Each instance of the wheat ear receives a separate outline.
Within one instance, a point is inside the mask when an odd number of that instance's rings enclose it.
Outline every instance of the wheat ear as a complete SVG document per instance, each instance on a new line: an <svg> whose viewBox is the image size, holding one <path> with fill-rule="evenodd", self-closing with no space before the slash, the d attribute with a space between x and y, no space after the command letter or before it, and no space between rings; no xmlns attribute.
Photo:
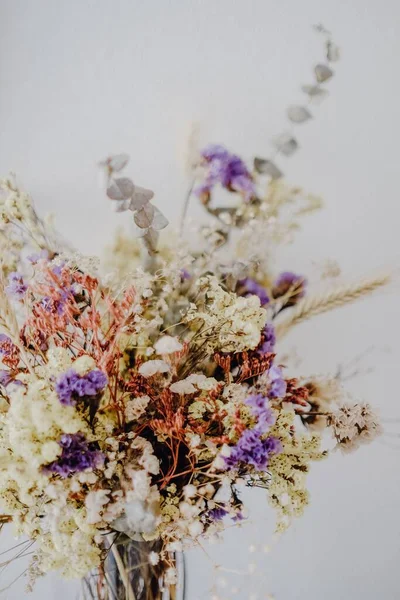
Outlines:
<svg viewBox="0 0 400 600"><path fill-rule="evenodd" d="M14 311L9 301L5 288L4 279L0 274L0 330L8 335L16 345L19 345L19 329L17 319Z"/></svg>
<svg viewBox="0 0 400 600"><path fill-rule="evenodd" d="M367 279L347 286L337 287L320 294L306 297L299 302L294 308L288 318L277 325L276 330L277 337L282 338L293 327L299 323L317 315L355 301L362 297L370 294L390 281L390 276L387 274Z"/></svg>

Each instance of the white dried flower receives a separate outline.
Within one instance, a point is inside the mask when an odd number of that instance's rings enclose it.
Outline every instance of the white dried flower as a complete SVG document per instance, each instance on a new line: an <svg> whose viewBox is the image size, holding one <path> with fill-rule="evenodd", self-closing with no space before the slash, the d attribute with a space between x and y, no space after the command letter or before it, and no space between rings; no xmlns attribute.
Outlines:
<svg viewBox="0 0 400 600"><path fill-rule="evenodd" d="M149 562L152 566L156 566L159 562L160 561L160 557L158 553L153 551L151 553L150 551L148 558L149 558Z"/></svg>
<svg viewBox="0 0 400 600"><path fill-rule="evenodd" d="M179 381L172 384L171 383L170 389L172 392L184 395L187 394L192 394L197 392L196 388L186 379Z"/></svg>
<svg viewBox="0 0 400 600"><path fill-rule="evenodd" d="M164 576L164 580L166 585L175 585L177 582L177 572L175 568L171 567L170 567L165 571Z"/></svg>
<svg viewBox="0 0 400 600"><path fill-rule="evenodd" d="M147 378L152 376L158 373L165 373L170 371L170 367L165 361L161 360L151 360L142 364L138 369L140 374Z"/></svg>
<svg viewBox="0 0 400 600"><path fill-rule="evenodd" d="M187 485L183 487L183 491L185 498L191 498L195 496L197 492L196 486L195 486L192 484L187 484Z"/></svg>
<svg viewBox="0 0 400 600"><path fill-rule="evenodd" d="M216 278L211 276L201 278L198 283L199 287L205 294L205 303L202 311L190 308L186 315L186 320L190 322L200 318L204 324L205 338L199 337L199 341L207 346L210 351L221 349L225 352L239 352L255 348L260 341L261 333L266 321L266 312L260 305L260 301L257 296L239 297L236 294L224 291ZM213 336L209 333L213 329Z"/></svg>
<svg viewBox="0 0 400 600"><path fill-rule="evenodd" d="M182 345L177 338L173 337L174 336L165 335L158 340L154 345L154 347L157 353L162 355L169 354L182 350L183 346Z"/></svg>
<svg viewBox="0 0 400 600"><path fill-rule="evenodd" d="M202 534L204 527L200 520L196 520L192 522L191 522L188 527L189 534L190 534L192 538L196 538Z"/></svg>
<svg viewBox="0 0 400 600"><path fill-rule="evenodd" d="M73 362L72 367L80 376L84 376L92 370L96 368L96 363L92 357L87 355L83 355L78 358Z"/></svg>
<svg viewBox="0 0 400 600"><path fill-rule="evenodd" d="M207 377L203 374L193 374L187 377L187 381L197 386L201 390L211 390L219 384L216 379L212 377Z"/></svg>
<svg viewBox="0 0 400 600"><path fill-rule="evenodd" d="M102 512L104 507L109 501L109 495L112 491L108 489L102 490L92 491L88 493L85 500L85 504L87 511L87 523L92 524L99 522L101 519L100 513Z"/></svg>
<svg viewBox="0 0 400 600"><path fill-rule="evenodd" d="M176 541L169 542L166 546L166 551L171 552L181 552L183 549L183 545L181 541L175 540Z"/></svg>
<svg viewBox="0 0 400 600"><path fill-rule="evenodd" d="M189 444L190 448L196 448L200 445L201 441L201 438L199 434L187 434L187 438L189 439Z"/></svg>
<svg viewBox="0 0 400 600"><path fill-rule="evenodd" d="M57 442L53 441L48 441L43 444L41 452L42 458L45 463L54 461L61 453L61 447Z"/></svg>
<svg viewBox="0 0 400 600"><path fill-rule="evenodd" d="M124 515L112 522L112 526L115 530L120 531L133 538L138 533L152 533L157 525L157 519L152 506L148 502L140 500L133 500L125 505L125 510Z"/></svg>
<svg viewBox="0 0 400 600"><path fill-rule="evenodd" d="M145 412L148 404L150 400L149 396L140 396L142 397L135 398L128 401L125 408L125 417L128 422L136 420L140 418Z"/></svg>

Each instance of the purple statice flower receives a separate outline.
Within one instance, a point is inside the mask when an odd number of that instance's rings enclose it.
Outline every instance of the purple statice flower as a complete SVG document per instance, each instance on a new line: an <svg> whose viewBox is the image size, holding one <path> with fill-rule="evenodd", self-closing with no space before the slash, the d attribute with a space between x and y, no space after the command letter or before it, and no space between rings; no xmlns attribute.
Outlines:
<svg viewBox="0 0 400 600"><path fill-rule="evenodd" d="M65 301L61 300L56 300L48 296L44 296L41 301L41 305L46 312L52 313L56 313L61 316L65 310Z"/></svg>
<svg viewBox="0 0 400 600"><path fill-rule="evenodd" d="M107 383L107 377L101 370L91 370L88 374L81 376L72 369L71 369L59 377L56 384L56 392L61 403L65 405L74 405L78 398L95 396L103 390Z"/></svg>
<svg viewBox="0 0 400 600"><path fill-rule="evenodd" d="M256 295L260 300L261 307L266 305L271 301L264 287L255 280L248 277L241 280L238 283L240 287L239 292L241 296L245 296Z"/></svg>
<svg viewBox="0 0 400 600"><path fill-rule="evenodd" d="M76 400L73 396L75 391L75 387L76 383L79 379L79 375L75 371L71 369L59 377L56 384L56 392L61 403L65 405L71 405L75 404Z"/></svg>
<svg viewBox="0 0 400 600"><path fill-rule="evenodd" d="M49 254L47 250L43 249L38 253L32 254L27 257L27 260L32 264L36 264L41 260L45 260L49 258Z"/></svg>
<svg viewBox="0 0 400 600"><path fill-rule="evenodd" d="M12 381L12 377L9 370L0 370L0 384L5 387L7 387L10 382Z"/></svg>
<svg viewBox="0 0 400 600"><path fill-rule="evenodd" d="M185 281L189 279L191 279L191 274L185 269L181 269L180 272L181 282Z"/></svg>
<svg viewBox="0 0 400 600"><path fill-rule="evenodd" d="M0 354L6 356L11 352L14 347L14 345L10 337L3 333L1 333L0 336Z"/></svg>
<svg viewBox="0 0 400 600"><path fill-rule="evenodd" d="M269 455L272 454L278 454L283 451L282 450L282 445L281 441L277 438L273 436L270 436L264 440L264 447Z"/></svg>
<svg viewBox="0 0 400 600"><path fill-rule="evenodd" d="M12 383L19 386L24 385L23 382L20 381L14 378L11 372L12 371L2 369L1 371L0 369L0 385L6 387L10 384Z"/></svg>
<svg viewBox="0 0 400 600"><path fill-rule="evenodd" d="M215 521L219 521L223 519L228 513L229 512L222 507L217 507L208 511L207 516L210 520Z"/></svg>
<svg viewBox="0 0 400 600"><path fill-rule="evenodd" d="M285 396L287 387L286 381L283 377L281 368L275 365L272 365L268 372L270 383L270 387L268 391L268 398L281 398Z"/></svg>
<svg viewBox="0 0 400 600"><path fill-rule="evenodd" d="M287 271L281 273L276 280L273 285L272 292L273 297L276 298L280 297L284 295L292 288L295 290L292 300L291 304L293 304L304 296L306 291L306 284L307 282L305 278L292 272Z"/></svg>
<svg viewBox="0 0 400 600"><path fill-rule="evenodd" d="M236 513L236 515L231 519L235 522L240 522L246 519L246 518L242 512L240 511Z"/></svg>
<svg viewBox="0 0 400 600"><path fill-rule="evenodd" d="M84 435L79 432L74 434L64 434L60 439L59 444L62 448L62 452L58 459L46 466L44 470L49 473L55 473L65 478L74 473L83 471L87 469L94 469L100 467L104 461L104 455L98 450L94 448L94 444L89 444Z"/></svg>
<svg viewBox="0 0 400 600"><path fill-rule="evenodd" d="M86 395L93 395L104 389L107 384L107 376L100 370L91 370L85 377L87 382Z"/></svg>
<svg viewBox="0 0 400 600"><path fill-rule="evenodd" d="M203 150L201 155L208 168L205 180L201 186L195 191L199 196L208 199L214 186L220 184L227 190L241 193L247 202L255 195L255 186L252 177L245 164L240 157L232 154L225 148L219 145L210 145Z"/></svg>
<svg viewBox="0 0 400 600"><path fill-rule="evenodd" d="M2 333L0 336L0 356L9 361L17 357L19 353L18 349L12 341L10 337ZM9 366L8 362L5 360L3 361ZM18 363L18 359L16 362Z"/></svg>
<svg viewBox="0 0 400 600"><path fill-rule="evenodd" d="M224 146L216 144L210 144L202 150L201 155L207 162L212 162L216 160L228 160L230 156L229 152Z"/></svg>
<svg viewBox="0 0 400 600"><path fill-rule="evenodd" d="M9 284L6 288L7 293L14 296L19 299L23 298L28 288L28 287L24 282L22 275L17 272L13 272L9 274Z"/></svg>
<svg viewBox="0 0 400 600"><path fill-rule="evenodd" d="M275 417L273 412L269 405L268 398L267 398L261 394L253 394L246 399L246 404L251 407L251 411L253 415L257 418L257 423L255 427L255 431L262 433L266 433L271 426L275 423Z"/></svg>
<svg viewBox="0 0 400 600"><path fill-rule="evenodd" d="M61 276L63 269L65 265L65 261L64 261L59 264L54 265L51 270L52 270L53 274L59 277Z"/></svg>
<svg viewBox="0 0 400 600"><path fill-rule="evenodd" d="M263 329L261 335L261 340L257 350L258 354L264 355L269 353L273 353L276 341L275 328L271 323L267 323Z"/></svg>
<svg viewBox="0 0 400 600"><path fill-rule="evenodd" d="M279 452L281 448L280 441L273 437L262 439L262 433L255 429L244 431L235 446L231 448L231 452L230 456L224 458L228 468L234 468L243 463L253 466L256 470L261 471L266 469L270 455Z"/></svg>
<svg viewBox="0 0 400 600"><path fill-rule="evenodd" d="M42 298L41 303L42 307L48 312L55 312L59 315L61 315L65 312L65 308L68 301L73 294L74 291L73 286L58 290L58 298L56 299L46 296Z"/></svg>

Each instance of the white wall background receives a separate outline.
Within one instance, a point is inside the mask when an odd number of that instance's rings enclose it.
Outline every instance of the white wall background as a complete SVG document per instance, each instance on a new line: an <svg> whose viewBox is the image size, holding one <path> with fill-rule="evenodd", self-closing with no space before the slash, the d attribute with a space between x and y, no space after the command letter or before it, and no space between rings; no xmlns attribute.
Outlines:
<svg viewBox="0 0 400 600"><path fill-rule="evenodd" d="M288 250L281 261L283 267L294 267L306 274L315 262L335 256L350 276L386 265L398 267L399 186L398 175L400 126L399 111L400 6L396 0L213 0L69 0L0 0L0 172L16 171L22 184L32 192L40 210L57 212L59 229L85 252L98 253L116 225L127 217L111 214L97 183L96 161L113 152L126 151L132 156L131 173L137 182L156 190L158 205L175 222L186 185L181 148L191 120L199 121L202 141L223 142L249 160L254 154L268 155L270 138L285 127L284 108L301 100L300 84L309 82L312 65L321 57L321 40L309 27L319 21L332 30L343 51L343 59L337 66L337 74L329 86L333 94L317 111L318 117L299 131L302 149L296 157L281 162L290 180L324 196L327 210L310 219L295 247ZM338 455L314 468L309 480L313 503L304 516L269 554L261 552L273 529L273 514L267 509L262 491L251 495L252 520L244 529L227 532L225 543L209 550L221 565L246 571L253 561L259 568L251 578L221 572L228 585L218 591L219 598L266 598L269 592L278 600L395 600L399 598L400 520L400 439L386 436L380 441L345 459ZM373 346L363 365L375 367L374 373L349 383L351 390L379 407L385 419L400 419L398 383L399 346L398 299L394 290L304 325L288 340L287 347L296 345L303 359L302 372L326 371ZM215 579L212 565L204 553L198 550L188 558L189 600L211 598L210 586ZM66 600L75 597L76 588L51 576L40 582L31 598ZM2 596L10 600L26 597L20 580ZM387 429L400 433L400 423L390 422ZM1 540L4 549L12 542L8 533ZM0 576L0 588L11 579L6 573ZM257 553L249 553L250 544L257 544ZM235 597L233 586L242 586Z"/></svg>

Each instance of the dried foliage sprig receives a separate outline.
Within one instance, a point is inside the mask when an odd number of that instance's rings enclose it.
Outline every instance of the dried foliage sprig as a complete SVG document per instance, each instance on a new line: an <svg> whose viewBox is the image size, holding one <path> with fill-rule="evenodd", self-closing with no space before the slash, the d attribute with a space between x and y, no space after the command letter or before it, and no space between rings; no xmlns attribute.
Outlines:
<svg viewBox="0 0 400 600"><path fill-rule="evenodd" d="M118 174L126 167L130 157L126 154L120 154L107 158L99 163L106 176L107 186L107 197L113 201L116 212L132 211L133 217L137 237L141 239L146 253L144 261L145 266L150 270L153 264L152 258L156 252L159 234L158 232L167 227L168 221L158 208L151 203L154 193L150 190L135 185L131 179L126 177L120 177Z"/></svg>
<svg viewBox="0 0 400 600"><path fill-rule="evenodd" d="M307 106L301 105L292 105L288 107L286 113L291 126L290 130L282 133L274 138L273 143L275 150L272 157L268 159L257 157L254 160L254 168L256 173L269 176L272 179L280 179L283 175L281 168L277 166L275 159L280 154L286 157L290 157L296 153L300 146L295 133L295 127L305 123L312 119L313 117L309 107L314 101L319 101L326 97L328 92L324 86L335 74L330 64L339 60L340 53L338 48L332 39L330 32L326 30L323 26L317 25L314 29L324 36L325 60L317 64L314 68L314 81L310 84L301 86L302 91L306 94L308 99Z"/></svg>

